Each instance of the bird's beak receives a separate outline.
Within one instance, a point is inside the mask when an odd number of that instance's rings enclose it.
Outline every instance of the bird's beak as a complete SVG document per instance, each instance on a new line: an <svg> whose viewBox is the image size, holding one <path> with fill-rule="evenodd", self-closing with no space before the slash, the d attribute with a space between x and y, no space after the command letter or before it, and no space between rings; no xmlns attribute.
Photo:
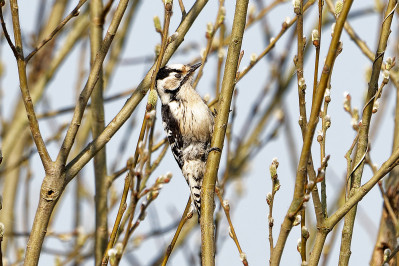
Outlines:
<svg viewBox="0 0 399 266"><path fill-rule="evenodd" d="M192 73L193 72L202 65L202 63L198 63L196 64L195 64L191 66L190 67L189 71Z"/></svg>

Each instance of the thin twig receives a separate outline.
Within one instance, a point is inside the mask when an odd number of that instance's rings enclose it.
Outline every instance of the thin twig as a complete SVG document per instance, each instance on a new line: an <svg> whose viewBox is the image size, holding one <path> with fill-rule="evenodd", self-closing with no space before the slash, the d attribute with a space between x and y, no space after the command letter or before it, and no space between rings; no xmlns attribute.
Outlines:
<svg viewBox="0 0 399 266"><path fill-rule="evenodd" d="M166 251L162 262L162 266L165 266L170 256L178 238L181 231L183 227L187 220L191 218L190 216L192 216L192 212L189 216L189 212L191 205L191 197L189 197L189 198L184 211L181 219L175 233L173 238Z"/></svg>
<svg viewBox="0 0 399 266"><path fill-rule="evenodd" d="M2 11L2 7L0 7L0 16L1 24L3 31L5 37L15 57L15 58L19 58L20 56L13 43L8 33L4 20Z"/></svg>
<svg viewBox="0 0 399 266"><path fill-rule="evenodd" d="M236 245L239 252L239 254L244 266L248 266L248 262L245 255L242 250L238 240L238 238L235 232L233 225L231 221L230 212L230 208L229 203L223 200L219 189L216 186L215 191L215 192L219 199L221 205L225 213L227 220L229 224L229 233Z"/></svg>
<svg viewBox="0 0 399 266"><path fill-rule="evenodd" d="M182 15L182 19L183 18L186 16L186 12L183 1L182 0L178 0Z"/></svg>
<svg viewBox="0 0 399 266"><path fill-rule="evenodd" d="M30 59L45 45L51 40L52 40L57 33L74 17L78 16L80 12L80 7L88 0L80 0L76 7L72 10L70 14L56 27L51 34L47 37L38 45L31 51L29 55L24 58L25 62L29 62Z"/></svg>

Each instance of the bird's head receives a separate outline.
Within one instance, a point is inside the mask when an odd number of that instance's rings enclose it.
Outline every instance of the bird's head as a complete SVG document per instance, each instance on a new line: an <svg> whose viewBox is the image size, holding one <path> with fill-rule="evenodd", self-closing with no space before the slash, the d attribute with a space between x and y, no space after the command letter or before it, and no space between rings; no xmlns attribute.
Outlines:
<svg viewBox="0 0 399 266"><path fill-rule="evenodd" d="M202 64L198 63L193 65L174 64L166 66L160 69L156 77L156 89L162 103L165 104L176 98L180 90L183 86L187 84L191 84L194 71Z"/></svg>

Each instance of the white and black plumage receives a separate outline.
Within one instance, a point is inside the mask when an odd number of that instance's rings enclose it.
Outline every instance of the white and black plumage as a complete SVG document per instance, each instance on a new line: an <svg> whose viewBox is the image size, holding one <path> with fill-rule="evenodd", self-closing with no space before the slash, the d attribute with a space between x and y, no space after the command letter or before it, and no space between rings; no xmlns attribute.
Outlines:
<svg viewBox="0 0 399 266"><path fill-rule="evenodd" d="M205 172L206 161L210 147L211 137L213 132L214 118L212 113L206 104L197 92L193 89L192 85L193 73L201 64L190 65L174 64L160 68L156 78L156 89L162 104L161 110L162 114L163 126L166 132L171 148L173 154L190 188L192 200L200 217L200 211L201 199L200 197L203 177Z"/></svg>

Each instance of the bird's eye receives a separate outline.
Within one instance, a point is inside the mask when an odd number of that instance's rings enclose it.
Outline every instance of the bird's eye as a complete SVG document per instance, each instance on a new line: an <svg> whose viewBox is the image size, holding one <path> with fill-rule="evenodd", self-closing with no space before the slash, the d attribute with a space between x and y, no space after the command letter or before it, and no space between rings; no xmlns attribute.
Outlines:
<svg viewBox="0 0 399 266"><path fill-rule="evenodd" d="M175 77L179 79L183 76L179 73L178 73L174 75L176 76Z"/></svg>

